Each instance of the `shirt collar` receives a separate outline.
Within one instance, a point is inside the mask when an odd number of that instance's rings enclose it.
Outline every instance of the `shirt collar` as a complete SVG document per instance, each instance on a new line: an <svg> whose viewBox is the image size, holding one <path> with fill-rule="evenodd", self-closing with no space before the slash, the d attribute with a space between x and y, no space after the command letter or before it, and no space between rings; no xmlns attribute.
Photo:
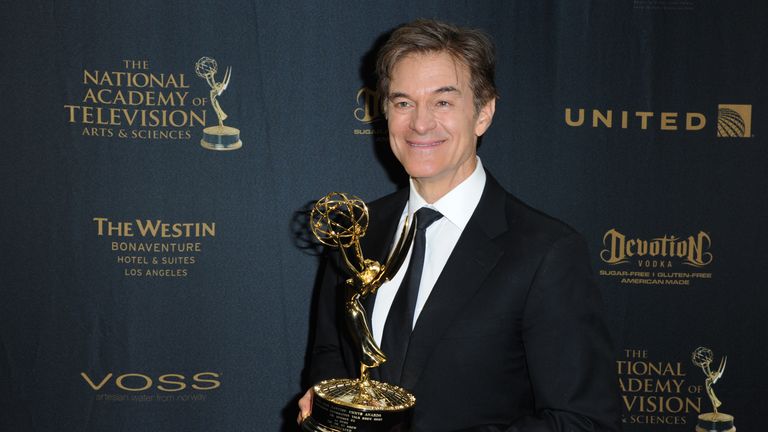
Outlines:
<svg viewBox="0 0 768 432"><path fill-rule="evenodd" d="M420 208L425 206L437 210L448 220L462 230L464 229L472 215L479 201L486 182L486 174L479 157L476 155L477 161L476 168L470 176L433 204L428 204L419 194L416 189L412 177L410 180L410 190L408 206L408 216L409 220L413 220L413 214Z"/></svg>

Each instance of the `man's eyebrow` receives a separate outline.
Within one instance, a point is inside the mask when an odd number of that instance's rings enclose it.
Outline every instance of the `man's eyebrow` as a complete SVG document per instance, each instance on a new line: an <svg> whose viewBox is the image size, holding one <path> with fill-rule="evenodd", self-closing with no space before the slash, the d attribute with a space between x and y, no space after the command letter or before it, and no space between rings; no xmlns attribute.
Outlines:
<svg viewBox="0 0 768 432"><path fill-rule="evenodd" d="M434 93L438 94L442 93L455 92L459 94L461 94L461 93L456 87L452 86L445 86L437 89L432 93Z"/></svg>
<svg viewBox="0 0 768 432"><path fill-rule="evenodd" d="M443 86L433 91L433 94L438 94L455 92L456 93L461 94L460 90L454 86ZM406 98L410 98L407 94L403 92L391 92L388 97L390 100L401 97Z"/></svg>

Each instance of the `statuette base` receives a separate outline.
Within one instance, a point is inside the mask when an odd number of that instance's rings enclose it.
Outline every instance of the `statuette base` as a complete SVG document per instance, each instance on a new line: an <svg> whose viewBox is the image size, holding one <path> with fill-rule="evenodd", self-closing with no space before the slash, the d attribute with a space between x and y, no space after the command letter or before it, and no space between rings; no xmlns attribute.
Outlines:
<svg viewBox="0 0 768 432"><path fill-rule="evenodd" d="M707 413L699 414L697 425L695 429L698 432L735 432L736 428L734 425L734 417L728 414L720 413L717 414L711 412Z"/></svg>
<svg viewBox="0 0 768 432"><path fill-rule="evenodd" d="M203 131L204 135L200 143L202 147L211 150L224 151L235 150L242 147L242 142L239 135L240 133L239 129L227 126L211 126L205 128Z"/></svg>
<svg viewBox="0 0 768 432"><path fill-rule="evenodd" d="M308 432L404 432L408 430L415 398L405 390L396 386L371 380L331 379L317 384L314 388L315 395L313 399L312 414L302 424L302 430Z"/></svg>

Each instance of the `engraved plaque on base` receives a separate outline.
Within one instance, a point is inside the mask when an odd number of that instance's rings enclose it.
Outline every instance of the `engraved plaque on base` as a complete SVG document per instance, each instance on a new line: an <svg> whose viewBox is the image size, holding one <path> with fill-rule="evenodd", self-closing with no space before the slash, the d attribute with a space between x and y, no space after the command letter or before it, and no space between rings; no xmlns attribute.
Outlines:
<svg viewBox="0 0 768 432"><path fill-rule="evenodd" d="M409 429L410 419L416 398L402 388L373 380L364 381L347 379L332 379L321 382L314 387L314 395L311 415L302 422L302 430L308 432L404 432Z"/></svg>
<svg viewBox="0 0 768 432"><path fill-rule="evenodd" d="M718 413L717 414L710 412L710 413L699 414L696 429L695 427L696 432L735 432L736 430L734 423L734 417L728 414Z"/></svg>

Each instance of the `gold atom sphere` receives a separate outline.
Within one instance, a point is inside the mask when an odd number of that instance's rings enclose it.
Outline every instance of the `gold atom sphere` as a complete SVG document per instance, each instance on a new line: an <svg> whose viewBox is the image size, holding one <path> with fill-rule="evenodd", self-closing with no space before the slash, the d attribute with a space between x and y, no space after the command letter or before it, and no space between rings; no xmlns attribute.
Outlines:
<svg viewBox="0 0 768 432"><path fill-rule="evenodd" d="M316 238L324 245L335 247L348 247L356 243L358 239L364 236L368 226L368 210L366 204L358 197L344 193L336 192L331 192L316 202L311 213L311 229Z"/></svg>

